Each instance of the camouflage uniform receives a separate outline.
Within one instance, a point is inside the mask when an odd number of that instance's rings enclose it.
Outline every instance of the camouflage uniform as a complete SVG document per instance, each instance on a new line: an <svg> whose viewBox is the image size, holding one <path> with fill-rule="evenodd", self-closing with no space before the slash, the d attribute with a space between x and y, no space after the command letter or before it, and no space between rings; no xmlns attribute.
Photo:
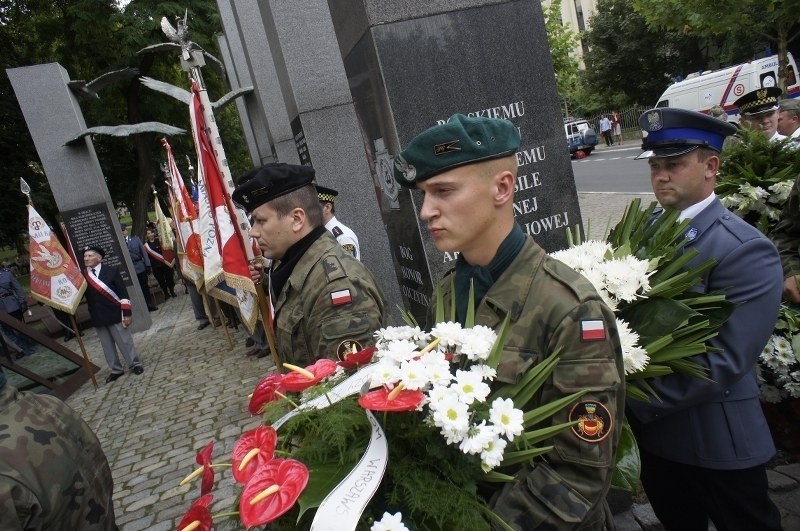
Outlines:
<svg viewBox="0 0 800 531"><path fill-rule="evenodd" d="M385 300L370 271L343 249L326 231L307 250L297 263L277 299L275 306L276 349L284 361L301 365L309 364L320 358L337 359L337 351L344 341L356 341L362 346L372 345L374 341L373 333L384 325ZM341 300L333 300L337 293Z"/></svg>
<svg viewBox="0 0 800 531"><path fill-rule="evenodd" d="M622 355L614 315L587 280L562 263L548 256L528 235L525 245L508 268L489 290L476 309L475 323L498 329L507 313L511 318L497 377L500 382L515 383L531 367L555 352L559 352L560 361L550 378L530 404L530 408L551 402L582 389L590 390L582 398L554 415L552 425L577 419L572 409L593 400L608 414L604 428L606 436L590 442L582 439L570 428L549 441L555 448L543 457L517 471L499 470L516 476L516 481L505 485L490 501L493 510L515 528L523 530L592 530L613 529L613 520L605 499L614 467L614 452L620 437L625 395ZM584 338L583 323L603 323L605 339L590 341ZM446 279L440 284L449 307L451 283Z"/></svg>
<svg viewBox="0 0 800 531"><path fill-rule="evenodd" d="M782 210L780 220L769 236L779 251L785 279L800 274L800 176L795 181L789 197Z"/></svg>
<svg viewBox="0 0 800 531"><path fill-rule="evenodd" d="M112 498L113 482L110 469L97 437L79 415L57 398L30 393L21 393L11 386L0 384L0 530L109 530L116 529Z"/></svg>

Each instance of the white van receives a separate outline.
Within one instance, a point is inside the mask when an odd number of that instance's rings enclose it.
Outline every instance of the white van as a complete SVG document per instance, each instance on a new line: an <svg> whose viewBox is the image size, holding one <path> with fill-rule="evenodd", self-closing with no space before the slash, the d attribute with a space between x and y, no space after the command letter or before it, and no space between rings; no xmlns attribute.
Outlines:
<svg viewBox="0 0 800 531"><path fill-rule="evenodd" d="M735 66L715 71L707 71L700 73L690 74L686 79L670 85L660 97L656 106L688 109L706 113L715 105L720 105L728 114L731 121L738 121L738 111L733 102L746 93L758 88L776 86L778 77L778 57L775 55ZM787 93L783 98L795 98L800 96L800 83L798 83L796 62L789 52L787 72Z"/></svg>

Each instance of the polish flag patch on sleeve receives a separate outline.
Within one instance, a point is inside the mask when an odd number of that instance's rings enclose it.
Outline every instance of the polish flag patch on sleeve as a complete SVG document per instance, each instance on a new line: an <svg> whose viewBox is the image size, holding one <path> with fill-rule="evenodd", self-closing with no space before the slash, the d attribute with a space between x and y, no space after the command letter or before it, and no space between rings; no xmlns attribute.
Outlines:
<svg viewBox="0 0 800 531"><path fill-rule="evenodd" d="M333 306L338 306L350 303L352 300L351 294L349 289L345 289L337 291L331 293L331 301Z"/></svg>
<svg viewBox="0 0 800 531"><path fill-rule="evenodd" d="M606 333L604 323L602 320L585 320L581 322L581 341L602 341L606 339Z"/></svg>

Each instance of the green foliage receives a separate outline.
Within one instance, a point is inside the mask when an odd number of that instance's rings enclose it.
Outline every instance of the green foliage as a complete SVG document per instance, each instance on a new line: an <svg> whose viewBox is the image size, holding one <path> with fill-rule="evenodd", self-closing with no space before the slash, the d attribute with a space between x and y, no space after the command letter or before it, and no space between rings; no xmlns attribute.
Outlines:
<svg viewBox="0 0 800 531"><path fill-rule="evenodd" d="M640 456L637 443L629 424L626 420L622 426L622 432L617 449L616 464L613 474L612 481L612 487L634 492L638 489L641 466Z"/></svg>
<svg viewBox="0 0 800 531"><path fill-rule="evenodd" d="M542 5L545 21L545 25L558 91L562 98L569 98L575 91L577 86L580 63L574 54L574 50L579 41L578 36L567 26L561 22L561 8L562 0L553 0L547 5ZM568 101L570 108L573 101Z"/></svg>

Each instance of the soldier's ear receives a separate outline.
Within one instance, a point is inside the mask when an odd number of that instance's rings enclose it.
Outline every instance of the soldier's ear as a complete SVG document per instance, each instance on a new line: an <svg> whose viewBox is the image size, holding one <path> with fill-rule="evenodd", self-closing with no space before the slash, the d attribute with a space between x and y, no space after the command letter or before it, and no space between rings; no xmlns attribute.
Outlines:
<svg viewBox="0 0 800 531"><path fill-rule="evenodd" d="M303 208L297 207L290 212L291 220L292 230L296 232L301 231L305 227L307 218L306 213Z"/></svg>

